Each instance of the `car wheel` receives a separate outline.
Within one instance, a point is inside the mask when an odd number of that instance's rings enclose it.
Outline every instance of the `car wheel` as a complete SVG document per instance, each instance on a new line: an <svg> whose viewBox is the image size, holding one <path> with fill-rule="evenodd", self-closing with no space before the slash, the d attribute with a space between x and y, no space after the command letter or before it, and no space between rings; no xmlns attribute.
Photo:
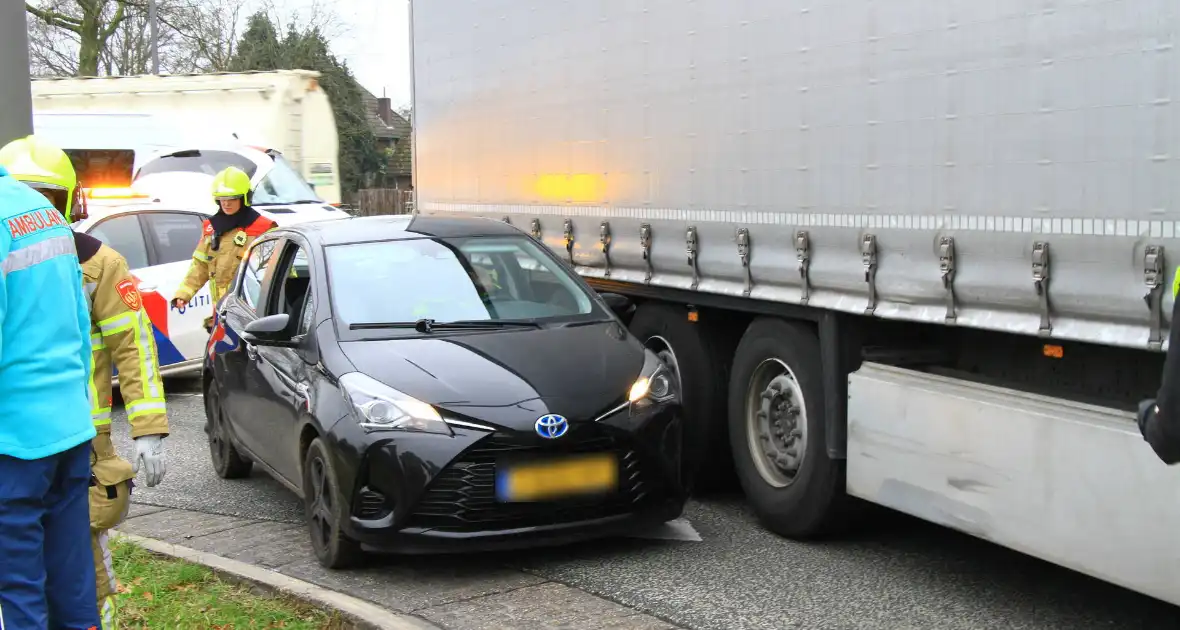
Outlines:
<svg viewBox="0 0 1180 630"><path fill-rule="evenodd" d="M796 538L810 538L838 532L847 524L843 517L848 504L845 486L844 461L828 457L825 432L825 407L820 346L816 333L805 325L774 319L758 319L752 323L741 340L735 356L729 395L730 443L739 480L750 503L763 524L780 535Z"/></svg>
<svg viewBox="0 0 1180 630"><path fill-rule="evenodd" d="M216 474L223 479L246 478L252 470L253 462L241 454L232 443L227 425L228 419L221 404L218 386L212 383L205 394L206 420L205 432L208 438L211 461Z"/></svg>
<svg viewBox="0 0 1180 630"><path fill-rule="evenodd" d="M346 517L334 467L322 440L316 437L310 444L304 460L303 473L303 485L306 516L313 550L319 563L328 569L342 569L358 564L362 551L357 543L347 538L341 526Z"/></svg>

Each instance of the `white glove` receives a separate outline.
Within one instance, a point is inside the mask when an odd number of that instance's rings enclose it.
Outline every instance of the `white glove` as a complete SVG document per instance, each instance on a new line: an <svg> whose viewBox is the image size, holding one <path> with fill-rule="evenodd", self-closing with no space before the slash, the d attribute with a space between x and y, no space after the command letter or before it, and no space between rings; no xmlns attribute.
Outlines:
<svg viewBox="0 0 1180 630"><path fill-rule="evenodd" d="M142 464L145 472L147 487L154 487L161 482L166 472L166 465L164 452L163 439L162 435L146 435L135 439L136 453L133 468L133 473L138 474Z"/></svg>

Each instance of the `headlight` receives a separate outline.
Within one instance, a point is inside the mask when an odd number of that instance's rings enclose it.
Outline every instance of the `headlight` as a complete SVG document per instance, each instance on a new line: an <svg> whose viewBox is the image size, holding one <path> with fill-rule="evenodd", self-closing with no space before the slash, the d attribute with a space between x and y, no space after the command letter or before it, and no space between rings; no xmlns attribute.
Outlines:
<svg viewBox="0 0 1180 630"><path fill-rule="evenodd" d="M637 403L646 399L656 402L662 402L672 399L675 395L675 388L672 374L668 367L653 353L648 350L645 354L645 363L640 377L630 388L628 399L630 403Z"/></svg>
<svg viewBox="0 0 1180 630"><path fill-rule="evenodd" d="M396 390L359 372L344 374L340 379L344 395L360 415L360 425L367 430L398 430L453 435L451 430L433 406Z"/></svg>

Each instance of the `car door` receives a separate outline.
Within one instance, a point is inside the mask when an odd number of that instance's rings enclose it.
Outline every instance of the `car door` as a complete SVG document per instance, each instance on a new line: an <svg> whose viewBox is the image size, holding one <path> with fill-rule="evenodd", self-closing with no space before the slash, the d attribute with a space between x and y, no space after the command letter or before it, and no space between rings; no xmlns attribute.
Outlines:
<svg viewBox="0 0 1180 630"><path fill-rule="evenodd" d="M266 444L259 445L260 453L276 472L295 484L299 484L299 450L298 429L300 416L306 404L310 381L303 347L288 348L258 345L253 366L259 378L249 380L250 387L258 387L251 394L253 411L262 430L269 438ZM283 245L260 316L287 314L290 319L290 329L297 344L312 343L308 333L315 309L306 244L290 237Z"/></svg>
<svg viewBox="0 0 1180 630"><path fill-rule="evenodd" d="M201 323L211 307L210 293L207 284L194 296L188 308L187 317L184 309L178 312L169 304L186 275L191 256L200 236L200 227L203 216L196 213L174 212L138 212L115 215L98 221L84 231L124 256L133 275L137 278L145 309L154 326L160 365L164 367L202 358L207 334ZM179 220L191 229L195 225L195 235L182 258L180 252L183 239L193 236L176 230ZM156 230L162 227L170 231L162 236L173 238L162 248Z"/></svg>
<svg viewBox="0 0 1180 630"><path fill-rule="evenodd" d="M161 320L154 323L167 339L168 344L158 344L162 362L166 351L189 360L199 360L205 352L208 333L204 327L204 319L212 313L212 301L208 282L201 288L184 308L178 309L170 304L184 280L191 265L193 252L202 237L202 224L206 216L200 213L179 211L152 211L139 214L149 246L152 266L142 271L141 281L161 297L159 301L166 309L158 315Z"/></svg>
<svg viewBox="0 0 1180 630"><path fill-rule="evenodd" d="M272 438L268 435L264 420L258 413L266 405L256 397L265 387L258 369L258 348L243 341L240 336L246 325L258 318L258 313L267 296L276 251L281 241L279 237L261 238L253 244L240 269L232 289L222 302L218 311L218 321L208 342L214 376L219 387L224 407L236 437L250 453L261 456Z"/></svg>
<svg viewBox="0 0 1180 630"><path fill-rule="evenodd" d="M95 237L124 257L132 273L139 281L139 289L143 297L144 308L148 311L149 318L152 318L147 289L152 288L150 283L144 283L143 279L151 265L149 246L138 218L134 213L109 217L97 222L85 231L89 235ZM169 355L162 348L159 352L159 362L162 367L181 359L177 356ZM159 332L154 333L159 347L162 341ZM112 375L117 375L117 369L112 365Z"/></svg>

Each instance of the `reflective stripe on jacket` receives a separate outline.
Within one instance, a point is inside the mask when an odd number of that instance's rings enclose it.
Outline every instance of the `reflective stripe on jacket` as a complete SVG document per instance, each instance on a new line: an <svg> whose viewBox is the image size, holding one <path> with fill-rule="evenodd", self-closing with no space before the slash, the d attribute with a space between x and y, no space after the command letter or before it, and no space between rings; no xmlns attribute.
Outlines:
<svg viewBox="0 0 1180 630"><path fill-rule="evenodd" d="M207 219L204 223L202 237L193 255L193 259L185 279L174 297L187 301L209 281L212 302L216 304L228 288L236 274L240 263L250 245L260 236L277 225L271 220L261 216L247 227L232 230L221 236L216 251L212 247L212 241L215 235L212 225Z"/></svg>
<svg viewBox="0 0 1180 630"><path fill-rule="evenodd" d="M112 364L118 371L120 389L134 438L151 434L165 435L169 433L165 404L165 398L153 328L125 258L107 245L99 245L97 252L81 263L91 308L92 378L90 384L91 415L98 432L109 432L112 391Z"/></svg>
<svg viewBox="0 0 1180 630"><path fill-rule="evenodd" d="M0 167L0 454L23 459L37 459L60 453L92 439L96 434L90 415L87 386L90 376L90 323L81 272L72 234L62 215L41 194L13 178Z"/></svg>

